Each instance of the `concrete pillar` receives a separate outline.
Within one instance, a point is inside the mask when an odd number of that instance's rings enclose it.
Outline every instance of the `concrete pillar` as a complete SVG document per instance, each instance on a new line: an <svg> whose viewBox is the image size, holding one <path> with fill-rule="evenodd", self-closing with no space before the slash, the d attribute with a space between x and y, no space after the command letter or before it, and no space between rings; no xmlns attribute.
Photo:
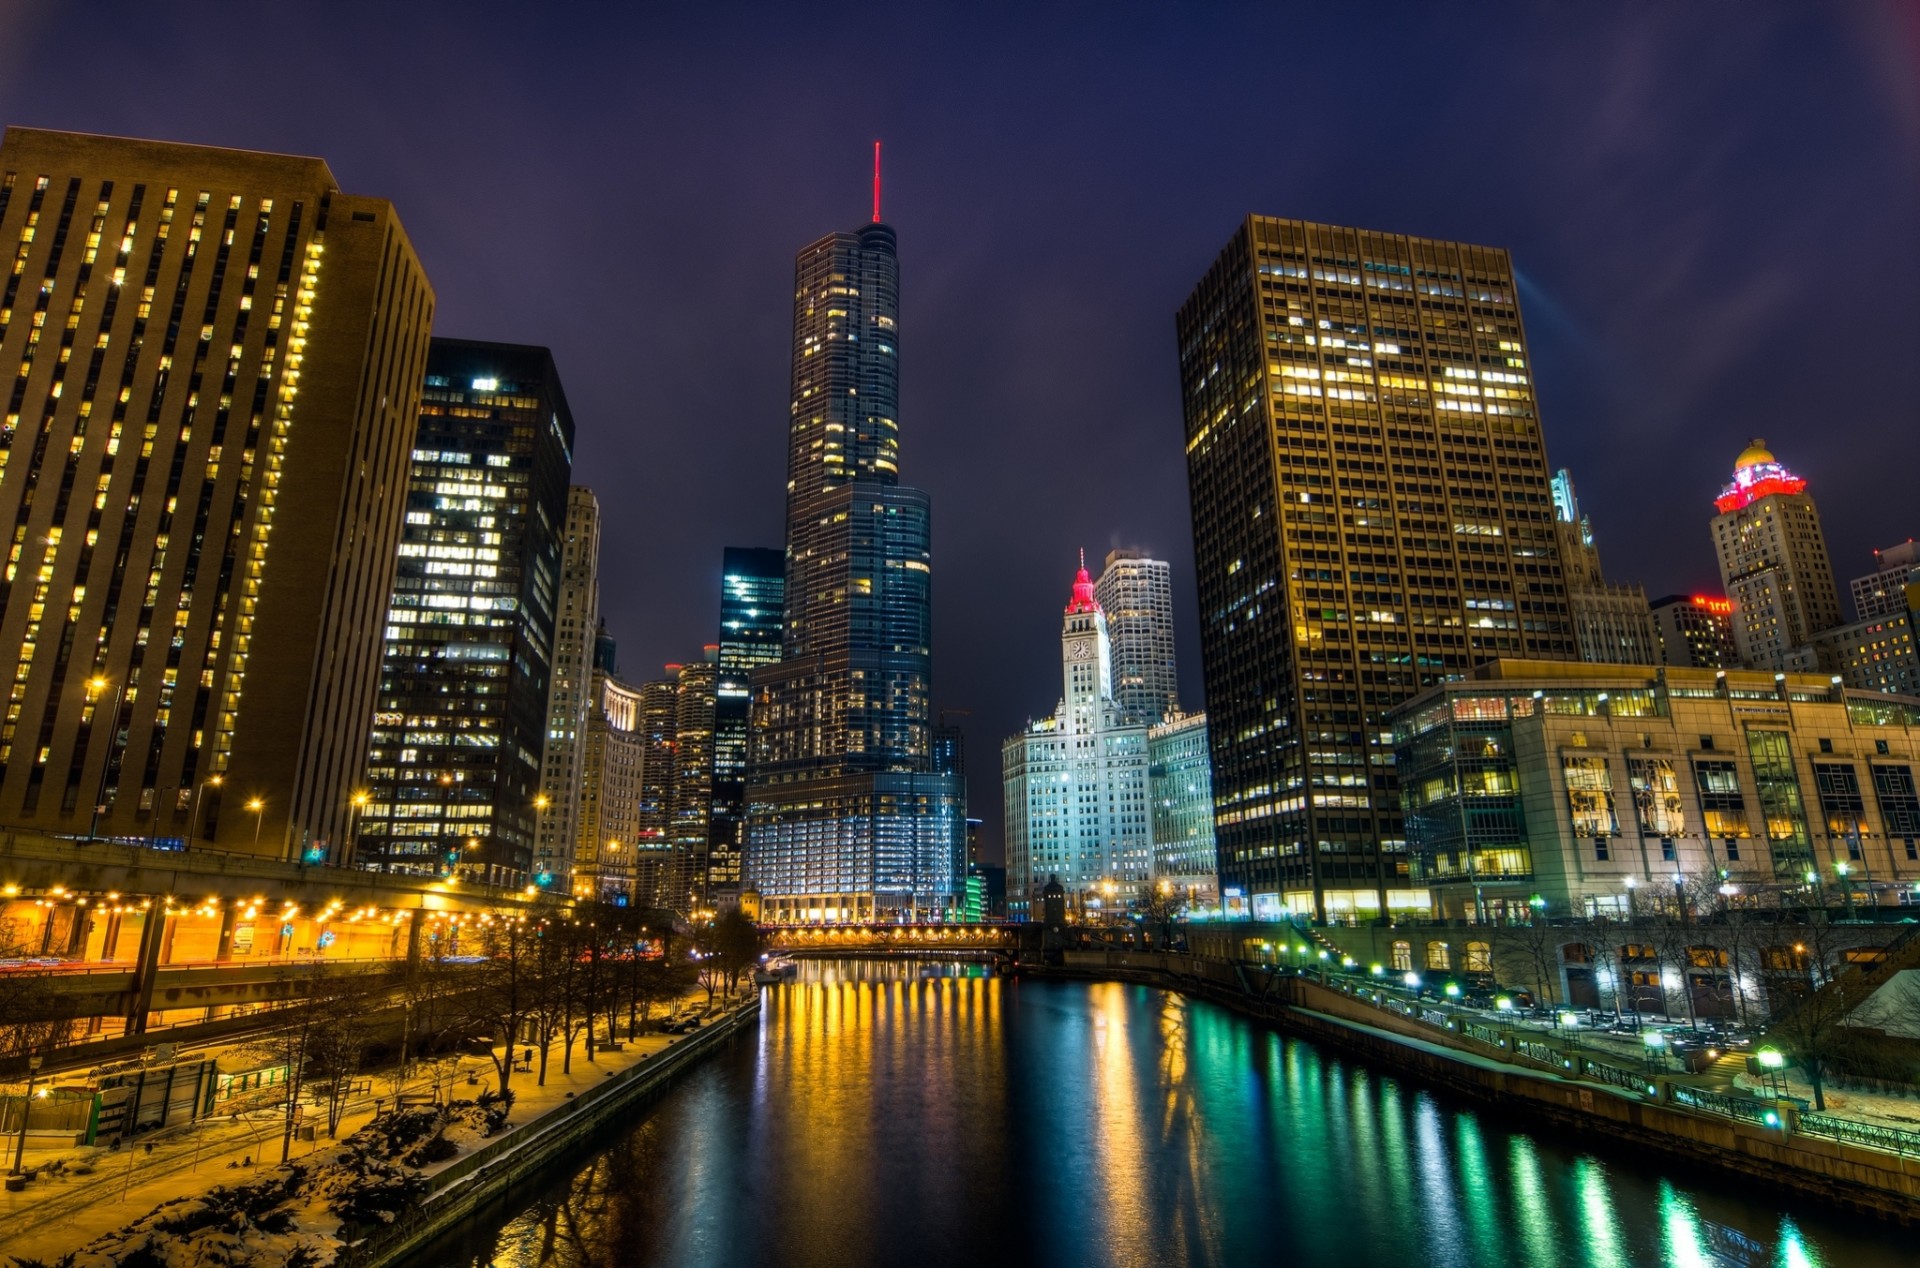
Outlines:
<svg viewBox="0 0 1920 1268"><path fill-rule="evenodd" d="M134 966L133 999L127 1018L127 1033L132 1034L145 1034L158 969L163 961L164 937L170 923L162 896L151 895L149 908L144 915L138 950Z"/></svg>
<svg viewBox="0 0 1920 1268"><path fill-rule="evenodd" d="M232 959L232 946L238 906L237 900L230 897L221 899L220 925L214 958L218 962L224 963Z"/></svg>
<svg viewBox="0 0 1920 1268"><path fill-rule="evenodd" d="M423 911L416 909L409 913L408 940L406 962L410 973L418 969L421 953Z"/></svg>

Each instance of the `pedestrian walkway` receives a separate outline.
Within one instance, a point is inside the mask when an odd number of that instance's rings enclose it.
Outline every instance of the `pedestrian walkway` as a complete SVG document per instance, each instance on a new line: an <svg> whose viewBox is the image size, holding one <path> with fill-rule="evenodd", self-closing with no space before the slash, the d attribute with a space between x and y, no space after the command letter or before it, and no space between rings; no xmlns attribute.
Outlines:
<svg viewBox="0 0 1920 1268"><path fill-rule="evenodd" d="M237 1119L219 1116L137 1137L128 1148L28 1148L26 1168L44 1168L56 1158L88 1158L91 1174L42 1175L20 1192L0 1192L0 1254L17 1259L54 1259L148 1213L162 1202L196 1195L221 1185L240 1183L279 1164L284 1120L282 1110L272 1108ZM651 1033L623 1042L619 1052L597 1047L593 1060L586 1058L584 1038L576 1040L570 1072L564 1073L558 1043L550 1052L545 1086L538 1085L538 1048L531 1072L515 1071L508 1084L515 1098L508 1130L531 1122L612 1075L677 1042L677 1037ZM437 1081L457 1099L469 1099L498 1086L498 1070L490 1057L475 1054L439 1062L422 1062L405 1087L398 1090L385 1074L372 1074L373 1091L350 1101L335 1138L325 1136L323 1115L314 1141L295 1139L289 1156L293 1161L348 1137L393 1103L396 1090L412 1095L431 1095ZM668 1010L706 1005L705 991L693 991ZM308 1104L303 1121L315 1122L316 1110Z"/></svg>

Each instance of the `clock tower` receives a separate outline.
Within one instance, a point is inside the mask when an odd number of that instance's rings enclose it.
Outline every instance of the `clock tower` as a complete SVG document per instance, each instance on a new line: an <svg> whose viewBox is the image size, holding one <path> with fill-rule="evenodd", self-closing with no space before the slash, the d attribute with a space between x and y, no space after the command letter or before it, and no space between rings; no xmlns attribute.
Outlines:
<svg viewBox="0 0 1920 1268"><path fill-rule="evenodd" d="M1104 724L1103 713L1112 707L1110 643L1105 615L1094 597L1094 585L1085 566L1083 550L1071 597L1065 610L1062 637L1064 695L1060 715L1071 733L1090 734Z"/></svg>

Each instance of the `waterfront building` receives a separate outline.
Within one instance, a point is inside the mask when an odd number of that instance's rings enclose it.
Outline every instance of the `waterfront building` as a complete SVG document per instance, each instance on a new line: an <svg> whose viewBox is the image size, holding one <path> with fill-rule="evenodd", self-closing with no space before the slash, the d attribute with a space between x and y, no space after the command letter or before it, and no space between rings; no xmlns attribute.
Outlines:
<svg viewBox="0 0 1920 1268"><path fill-rule="evenodd" d="M931 770L930 499L899 483L898 361L900 353L898 262L895 230L874 221L856 231L829 234L801 250L795 265L786 529L787 579L781 660L754 672L746 873L769 921L833 922L935 916L958 910L964 898L963 843L964 797L958 779Z"/></svg>
<svg viewBox="0 0 1920 1268"><path fill-rule="evenodd" d="M1567 590L1569 609L1582 660L1597 663L1647 664L1658 661L1659 645L1644 587L1636 584L1609 584L1604 577L1589 517L1580 511L1570 472L1563 468L1554 475L1551 484L1556 529Z"/></svg>
<svg viewBox="0 0 1920 1268"><path fill-rule="evenodd" d="M718 673L718 647L707 645L700 660L682 665L678 671L672 755L674 760L669 806L671 854L669 887L661 895L661 905L685 914L707 903L713 783L715 708Z"/></svg>
<svg viewBox="0 0 1920 1268"><path fill-rule="evenodd" d="M677 763L675 743L679 698L679 663L663 667L669 676L641 683L642 773L637 851L644 864L637 871L646 884L636 883L635 902L640 905L662 906L664 897L671 893L672 825L673 792Z"/></svg>
<svg viewBox="0 0 1920 1268"><path fill-rule="evenodd" d="M1212 788L1206 713L1174 715L1149 729L1147 739L1154 886L1192 908L1212 908L1218 904Z"/></svg>
<svg viewBox="0 0 1920 1268"><path fill-rule="evenodd" d="M1705 668L1733 668L1740 664L1732 633L1733 602L1723 597L1708 595L1670 595L1652 604L1651 611L1659 652L1657 663L1682 667Z"/></svg>
<svg viewBox="0 0 1920 1268"><path fill-rule="evenodd" d="M593 664L596 640L602 632L598 615L599 508L592 490L576 486L569 488L554 636L554 646L542 784L549 803L539 820L537 850L553 859L559 875L573 875L578 847L593 848L599 833L584 831L580 815L584 783L582 746L590 713L594 710Z"/></svg>
<svg viewBox="0 0 1920 1268"><path fill-rule="evenodd" d="M1388 711L1422 689L1494 656L1577 659L1529 354L1508 253L1493 248L1257 216L1247 219L1180 310L1177 322L1221 886L1264 918L1285 910L1363 919L1425 903L1409 881Z"/></svg>
<svg viewBox="0 0 1920 1268"><path fill-rule="evenodd" d="M1867 575L1853 580L1850 586L1858 620L1864 621L1877 617L1896 616L1912 609L1912 602L1908 596L1908 587L1920 582L1920 541L1910 540L1875 552L1875 570Z"/></svg>
<svg viewBox="0 0 1920 1268"><path fill-rule="evenodd" d="M0 285L0 364L7 366L0 444L0 513L13 525L0 600L0 646L14 649L0 737L0 819L15 827L180 845L199 840L231 853L345 863L363 763L435 297L391 203L344 193L319 159L9 127L0 143L0 230L12 262Z"/></svg>
<svg viewBox="0 0 1920 1268"><path fill-rule="evenodd" d="M427 364L368 757L368 800L359 820L359 860L374 869L430 876L450 867L461 878L493 884L555 883L554 856L548 852L535 874L539 821L552 803L541 781L574 426L556 368L546 348L435 337Z"/></svg>
<svg viewBox="0 0 1920 1268"><path fill-rule="evenodd" d="M1061 643L1063 695L1054 715L1033 722L1003 743L1002 758L1009 913L1018 920L1036 915L1042 889L1056 879L1074 908L1092 918L1109 917L1143 895L1153 876L1152 819L1149 802L1147 727L1124 715L1113 696L1110 644L1104 614L1094 595L1094 585L1084 565L1078 571L1064 616Z"/></svg>
<svg viewBox="0 0 1920 1268"><path fill-rule="evenodd" d="M1525 918L1535 897L1557 913L1629 915L1639 902L1674 901L1697 910L1730 894L1765 903L1900 903L1920 877L1920 796L1916 796L1915 763L1920 760L1920 699L1849 690L1828 675L1500 660L1414 697L1392 713L1412 859L1437 916L1492 921Z"/></svg>
<svg viewBox="0 0 1920 1268"><path fill-rule="evenodd" d="M717 674L715 692L708 885L715 899L731 901L740 889L744 838L752 671L779 660L785 585L785 553L779 549L726 547L723 556Z"/></svg>
<svg viewBox="0 0 1920 1268"><path fill-rule="evenodd" d="M643 905L652 905L659 881L658 850L643 851L640 819L645 746L641 724L644 713L642 691L619 680L610 667L595 667L590 674L589 709L580 744L581 791L574 853L579 881L575 894L609 902L637 903L643 869L647 886Z"/></svg>
<svg viewBox="0 0 1920 1268"><path fill-rule="evenodd" d="M1817 633L1814 644L1823 668L1836 675L1849 687L1865 690L1920 695L1920 648L1916 647L1915 628L1920 622L1920 580L1902 587L1900 608L1893 609L1882 600L1875 603L1877 614L1854 623Z"/></svg>
<svg viewBox="0 0 1920 1268"><path fill-rule="evenodd" d="M1733 477L1715 501L1713 539L1727 596L1734 603L1733 632L1741 663L1748 668L1795 672L1820 668L1813 635L1841 624L1841 612L1832 568L1815 504L1806 490L1807 483L1775 459L1762 440L1756 439L1737 457Z"/></svg>
<svg viewBox="0 0 1920 1268"><path fill-rule="evenodd" d="M1114 699L1126 716L1150 726L1180 712L1169 563L1132 550L1109 551L1093 594L1106 617L1111 646Z"/></svg>

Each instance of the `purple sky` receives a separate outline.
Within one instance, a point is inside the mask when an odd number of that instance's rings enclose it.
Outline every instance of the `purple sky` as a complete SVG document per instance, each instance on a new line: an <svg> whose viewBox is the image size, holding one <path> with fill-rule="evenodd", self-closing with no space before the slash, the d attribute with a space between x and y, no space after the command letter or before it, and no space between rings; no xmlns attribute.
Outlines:
<svg viewBox="0 0 1920 1268"><path fill-rule="evenodd" d="M1143 546L1173 561L1186 694L1201 698L1172 312L1248 211L1508 246L1520 269L1551 461L1572 468L1611 579L1643 581L1653 595L1718 585L1706 526L1733 457L1753 434L1813 483L1842 583L1867 569L1870 549L1920 534L1920 10L1900 0L1833 5L1012 6L649 6L88 4L0 0L0 122L321 155L348 191L393 199L437 287L440 334L552 346L579 425L577 480L599 490L606 513L603 603L628 677L645 678L715 637L721 547L780 544L792 254L812 237L865 219L870 140L887 142L887 217L900 231L903 280L903 475L935 495L936 701L969 710L973 799L997 841L999 739L1058 698L1057 633L1077 547Z"/></svg>

